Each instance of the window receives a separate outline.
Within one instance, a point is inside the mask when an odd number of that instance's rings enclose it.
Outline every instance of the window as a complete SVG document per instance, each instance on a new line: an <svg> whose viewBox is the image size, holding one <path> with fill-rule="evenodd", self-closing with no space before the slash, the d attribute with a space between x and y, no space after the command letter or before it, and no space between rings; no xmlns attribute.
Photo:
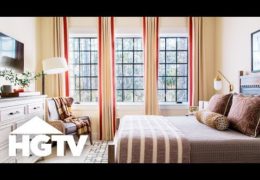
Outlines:
<svg viewBox="0 0 260 180"><path fill-rule="evenodd" d="M143 61L143 57L142 38L138 37L117 37L116 40L116 76L117 102L144 102L144 82L143 73L144 69Z"/></svg>
<svg viewBox="0 0 260 180"><path fill-rule="evenodd" d="M160 47L159 64L158 87L158 98L160 102L188 102L188 37L160 37Z"/></svg>
<svg viewBox="0 0 260 180"><path fill-rule="evenodd" d="M70 71L70 94L75 100L75 102L98 102L98 65L97 38L93 37L71 37L69 41L69 53L70 65L69 63Z"/></svg>

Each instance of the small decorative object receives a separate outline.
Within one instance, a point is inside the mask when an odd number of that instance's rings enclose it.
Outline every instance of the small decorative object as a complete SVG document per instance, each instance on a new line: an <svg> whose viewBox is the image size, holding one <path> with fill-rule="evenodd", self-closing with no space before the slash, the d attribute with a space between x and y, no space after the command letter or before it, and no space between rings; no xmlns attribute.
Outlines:
<svg viewBox="0 0 260 180"><path fill-rule="evenodd" d="M260 30L257 31L252 33L251 36L251 71L254 72L260 72Z"/></svg>
<svg viewBox="0 0 260 180"><path fill-rule="evenodd" d="M1 93L12 93L12 86L10 85L2 85L1 88Z"/></svg>
<svg viewBox="0 0 260 180"><path fill-rule="evenodd" d="M189 109L189 114L187 115L194 115L197 110L198 112L198 106L190 106Z"/></svg>
<svg viewBox="0 0 260 180"><path fill-rule="evenodd" d="M8 81L15 86L19 86L21 88L17 90L14 91L22 92L24 88L29 87L32 80L35 80L43 74L39 73L36 73L38 74L34 75L30 72L29 71L21 73L21 74L16 73L12 70L8 70L7 69L3 70L0 70L0 77L3 77Z"/></svg>

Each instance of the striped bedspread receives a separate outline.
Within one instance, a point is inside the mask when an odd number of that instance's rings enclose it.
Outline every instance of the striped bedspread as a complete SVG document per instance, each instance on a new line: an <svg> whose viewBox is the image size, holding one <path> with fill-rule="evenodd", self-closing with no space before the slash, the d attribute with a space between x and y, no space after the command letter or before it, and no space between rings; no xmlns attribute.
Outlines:
<svg viewBox="0 0 260 180"><path fill-rule="evenodd" d="M179 130L171 123L167 119L162 116L134 115L136 116L126 116L121 119L119 128L115 138L115 161L118 163L190 163L190 146L189 142Z"/></svg>

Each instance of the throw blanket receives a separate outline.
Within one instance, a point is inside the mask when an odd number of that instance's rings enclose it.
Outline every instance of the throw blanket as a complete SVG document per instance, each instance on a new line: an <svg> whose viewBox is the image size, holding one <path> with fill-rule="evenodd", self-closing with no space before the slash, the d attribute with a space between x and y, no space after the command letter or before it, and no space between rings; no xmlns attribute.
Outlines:
<svg viewBox="0 0 260 180"><path fill-rule="evenodd" d="M76 116L72 115L71 108L72 103L70 100L70 98L58 97L57 98L53 98L54 102L55 101L58 111L59 115L61 120L67 123L70 123L68 122L74 123L77 127L78 134L83 134L88 133L86 134L90 133L91 129L90 120L88 117L84 119L75 117Z"/></svg>
<svg viewBox="0 0 260 180"><path fill-rule="evenodd" d="M190 146L189 142L179 130L165 118L162 116L147 116L143 115L141 116L126 116L120 121L120 125L117 133L115 139L115 159L117 163L190 163Z"/></svg>

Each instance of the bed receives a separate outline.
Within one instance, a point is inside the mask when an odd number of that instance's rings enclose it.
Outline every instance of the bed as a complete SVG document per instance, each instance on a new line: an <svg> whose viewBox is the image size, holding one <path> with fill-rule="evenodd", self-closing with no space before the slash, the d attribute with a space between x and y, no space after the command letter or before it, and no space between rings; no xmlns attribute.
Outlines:
<svg viewBox="0 0 260 180"><path fill-rule="evenodd" d="M115 137L113 144L109 145L108 150L110 163L138 163L142 162L147 163L158 163L162 162L177 163L260 163L260 137L253 138L231 129L224 131L219 131L198 122L194 116L172 116L167 117L159 116L127 116L123 118ZM249 75L247 76L240 76L240 92L244 94L260 94L260 76L255 76ZM167 148L162 148L160 147L167 147L171 150L172 157L166 157L165 152ZM177 134L170 139L165 139L165 132L169 134ZM166 124L158 128L158 122ZM154 138L154 134L158 134L158 138ZM180 146L182 154L178 153ZM137 134L141 134L145 133L145 137ZM155 149L153 148L154 144L158 145ZM147 157L152 157L149 159L144 159ZM164 142L168 141L167 146ZM145 120L150 120L149 123ZM159 129L162 133L160 134Z"/></svg>

